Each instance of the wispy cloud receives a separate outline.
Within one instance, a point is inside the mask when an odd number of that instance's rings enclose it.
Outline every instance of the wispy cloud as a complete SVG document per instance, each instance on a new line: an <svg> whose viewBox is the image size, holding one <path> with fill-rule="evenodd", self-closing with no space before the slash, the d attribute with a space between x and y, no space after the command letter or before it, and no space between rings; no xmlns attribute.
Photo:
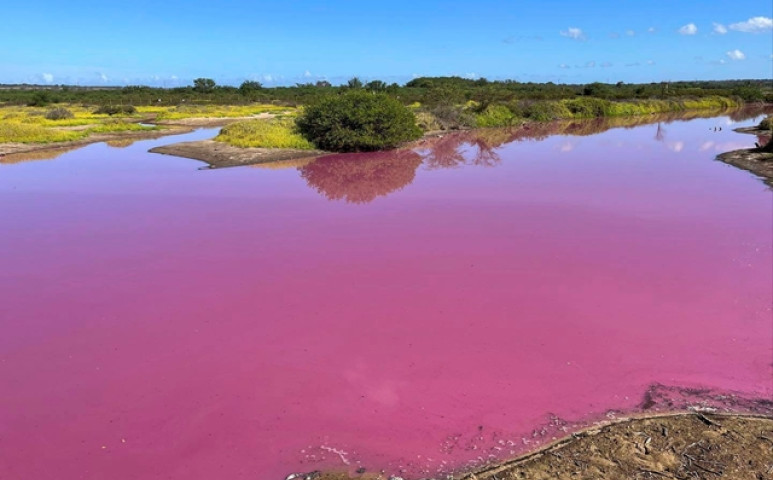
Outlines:
<svg viewBox="0 0 773 480"><path fill-rule="evenodd" d="M726 52L726 54L730 59L735 60L743 60L746 58L745 54L741 51L737 49L734 50Z"/></svg>
<svg viewBox="0 0 773 480"><path fill-rule="evenodd" d="M560 35L566 37L570 38L575 40L582 41L586 39L586 37L582 29L575 27L571 27L564 31L560 31Z"/></svg>
<svg viewBox="0 0 773 480"><path fill-rule="evenodd" d="M635 31L630 29L628 30L626 30L626 35L629 36L635 36Z"/></svg>
<svg viewBox="0 0 773 480"><path fill-rule="evenodd" d="M563 63L559 65L559 68L564 69L568 69L572 67L566 64Z"/></svg>
<svg viewBox="0 0 773 480"><path fill-rule="evenodd" d="M51 83L54 81L54 77L53 74L49 73L43 73L41 76L43 80L47 83Z"/></svg>
<svg viewBox="0 0 773 480"><path fill-rule="evenodd" d="M600 66L603 68L608 68L613 66L614 65L610 62L604 61Z"/></svg>
<svg viewBox="0 0 773 480"><path fill-rule="evenodd" d="M697 34L698 30L697 26L693 23L688 23L690 24L685 25L678 29L678 32L683 35L693 35Z"/></svg>
<svg viewBox="0 0 773 480"><path fill-rule="evenodd" d="M732 30L748 33L761 33L769 30L773 30L773 18L761 16L751 18L747 21L730 24L729 27Z"/></svg>
<svg viewBox="0 0 773 480"><path fill-rule="evenodd" d="M609 37L613 39L617 39L620 38L620 34L616 32L613 32L609 34Z"/></svg>
<svg viewBox="0 0 773 480"><path fill-rule="evenodd" d="M713 33L720 35L724 35L728 32L727 28L722 24L714 22L713 25Z"/></svg>
<svg viewBox="0 0 773 480"><path fill-rule="evenodd" d="M647 32L651 34L656 32L656 28L654 27L649 27L647 30Z"/></svg>

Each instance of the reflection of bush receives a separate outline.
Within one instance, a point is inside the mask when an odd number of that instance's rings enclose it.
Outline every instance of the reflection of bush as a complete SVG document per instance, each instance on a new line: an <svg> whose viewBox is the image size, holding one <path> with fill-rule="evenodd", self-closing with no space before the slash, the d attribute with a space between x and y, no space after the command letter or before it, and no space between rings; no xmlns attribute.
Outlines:
<svg viewBox="0 0 773 480"><path fill-rule="evenodd" d="M320 158L311 163L300 168L301 175L311 187L327 198L333 200L344 200L351 203L367 203L379 196L385 196L411 183L415 176L415 171L422 162L421 156L411 150L399 150L399 151L341 155L332 155Z"/></svg>

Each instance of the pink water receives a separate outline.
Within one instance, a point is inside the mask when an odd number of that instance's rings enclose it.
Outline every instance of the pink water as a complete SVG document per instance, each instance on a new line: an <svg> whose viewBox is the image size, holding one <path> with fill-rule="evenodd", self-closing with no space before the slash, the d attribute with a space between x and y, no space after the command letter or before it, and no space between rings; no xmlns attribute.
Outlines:
<svg viewBox="0 0 773 480"><path fill-rule="evenodd" d="M770 400L773 350L773 193L751 174L712 160L721 151L754 145L755 137L732 132L730 117L609 130L592 136L561 136L515 141L493 133L445 137L410 152L325 158L299 169L236 168L204 171L196 161L145 153L151 146L213 135L214 130L138 143L120 150L99 143L44 161L0 165L0 479L281 479L290 472L330 468L382 470L415 479L514 455L581 424L640 407L650 386L698 387Z"/></svg>

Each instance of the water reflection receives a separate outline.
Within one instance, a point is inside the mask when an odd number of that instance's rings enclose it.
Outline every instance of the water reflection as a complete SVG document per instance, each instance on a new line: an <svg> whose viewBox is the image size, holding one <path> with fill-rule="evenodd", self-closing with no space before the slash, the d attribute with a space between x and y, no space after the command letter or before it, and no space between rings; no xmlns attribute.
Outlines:
<svg viewBox="0 0 773 480"><path fill-rule="evenodd" d="M414 179L416 170L422 162L422 156L411 150L398 150L400 151L354 154L331 155L319 158L313 162L299 168L301 175L306 181L308 185L330 200L343 200L350 203L367 203L380 196L385 196L410 184Z"/></svg>

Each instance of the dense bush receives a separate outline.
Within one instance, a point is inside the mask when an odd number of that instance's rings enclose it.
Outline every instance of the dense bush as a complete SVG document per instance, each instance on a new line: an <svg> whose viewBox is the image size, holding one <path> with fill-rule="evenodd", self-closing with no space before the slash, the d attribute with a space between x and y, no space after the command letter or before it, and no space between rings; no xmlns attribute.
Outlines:
<svg viewBox="0 0 773 480"><path fill-rule="evenodd" d="M69 110L65 108L61 107L57 107L50 110L45 114L45 118L49 120L58 120L69 119L74 117L73 113Z"/></svg>
<svg viewBox="0 0 773 480"><path fill-rule="evenodd" d="M490 105L476 115L476 127L495 127L510 126L517 122L517 117L506 106L500 105Z"/></svg>
<svg viewBox="0 0 773 480"><path fill-rule="evenodd" d="M100 107L93 112L96 114L106 114L111 116L114 115L123 114L130 115L136 113L136 108L131 105L105 105Z"/></svg>
<svg viewBox="0 0 773 480"><path fill-rule="evenodd" d="M773 115L767 117L760 122L758 126L760 129L767 130L773 130Z"/></svg>
<svg viewBox="0 0 773 480"><path fill-rule="evenodd" d="M419 138L422 133L416 123L414 114L397 100L385 94L372 93L359 89L352 89L341 95L326 97L308 106L296 120L299 131L305 138L323 150L342 152L361 151L372 151L393 148L404 142Z"/></svg>

